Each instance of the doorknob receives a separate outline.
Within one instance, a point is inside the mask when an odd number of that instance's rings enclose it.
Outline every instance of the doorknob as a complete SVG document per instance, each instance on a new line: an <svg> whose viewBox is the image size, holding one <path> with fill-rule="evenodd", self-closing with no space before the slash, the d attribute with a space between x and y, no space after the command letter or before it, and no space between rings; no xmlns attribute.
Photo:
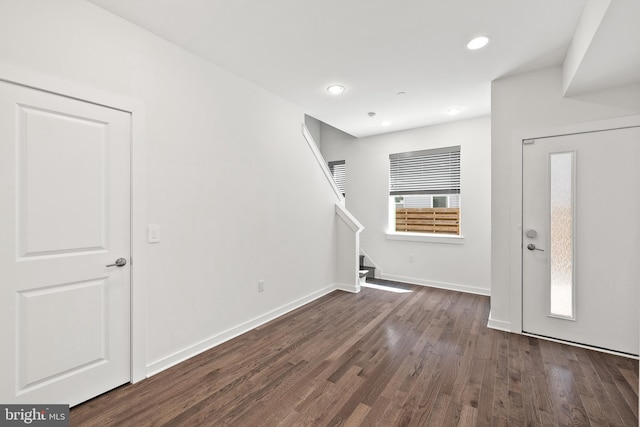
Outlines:
<svg viewBox="0 0 640 427"><path fill-rule="evenodd" d="M125 258L119 258L114 262L116 263L112 264L106 265L106 267L111 267L113 266L122 267L126 265L127 261Z"/></svg>
<svg viewBox="0 0 640 427"><path fill-rule="evenodd" d="M535 250L540 251L544 251L544 250L537 248L536 247L533 243L531 243L527 245L527 249L532 251Z"/></svg>

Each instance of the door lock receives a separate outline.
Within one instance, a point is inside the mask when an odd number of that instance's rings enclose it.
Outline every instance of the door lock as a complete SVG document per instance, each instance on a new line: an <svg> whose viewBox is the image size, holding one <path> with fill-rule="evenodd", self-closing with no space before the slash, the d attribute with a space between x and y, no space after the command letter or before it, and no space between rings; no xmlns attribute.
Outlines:
<svg viewBox="0 0 640 427"><path fill-rule="evenodd" d="M112 266L122 267L126 265L127 261L125 258L119 258L114 262L116 263L112 264L106 265L106 267L114 267Z"/></svg>
<svg viewBox="0 0 640 427"><path fill-rule="evenodd" d="M533 251L535 250L540 251L545 251L542 249L540 249L536 247L533 243L531 243L527 245L527 249Z"/></svg>

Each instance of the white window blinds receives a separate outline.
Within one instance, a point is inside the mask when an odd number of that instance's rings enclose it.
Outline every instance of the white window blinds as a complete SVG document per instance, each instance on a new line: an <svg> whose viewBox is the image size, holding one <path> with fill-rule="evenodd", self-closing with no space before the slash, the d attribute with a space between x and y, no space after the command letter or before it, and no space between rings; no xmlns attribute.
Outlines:
<svg viewBox="0 0 640 427"><path fill-rule="evenodd" d="M390 155L390 195L425 194L460 194L460 146L393 154Z"/></svg>
<svg viewBox="0 0 640 427"><path fill-rule="evenodd" d="M337 187L340 192L344 195L346 194L346 164L344 160L334 161L328 163L329 168Z"/></svg>

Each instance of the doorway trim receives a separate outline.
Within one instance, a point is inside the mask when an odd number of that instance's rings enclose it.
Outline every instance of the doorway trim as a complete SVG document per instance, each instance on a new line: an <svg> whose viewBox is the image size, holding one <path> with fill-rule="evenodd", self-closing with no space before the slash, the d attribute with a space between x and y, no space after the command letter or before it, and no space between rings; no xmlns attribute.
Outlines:
<svg viewBox="0 0 640 427"><path fill-rule="evenodd" d="M44 73L3 63L0 63L0 81L6 82L122 111L129 113L131 117L131 274L131 304L130 308L131 326L130 382L134 383L146 378L147 296L147 247L145 230L146 226L146 170L145 121L145 104L140 100L134 99L69 81Z"/></svg>
<svg viewBox="0 0 640 427"><path fill-rule="evenodd" d="M522 295L523 277L522 254L523 245L522 232L523 200L523 191L522 187L523 179L523 140L544 138L630 127L640 126L640 115L629 116L546 128L523 130L513 132L511 151L511 207L509 244L510 252L510 299L511 303L510 310L510 332L522 334L523 299Z"/></svg>

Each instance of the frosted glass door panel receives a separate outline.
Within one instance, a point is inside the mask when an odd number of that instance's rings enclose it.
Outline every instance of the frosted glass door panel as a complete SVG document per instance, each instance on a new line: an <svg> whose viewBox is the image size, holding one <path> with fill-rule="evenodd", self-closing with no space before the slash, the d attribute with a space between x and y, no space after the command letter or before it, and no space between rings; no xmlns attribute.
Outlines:
<svg viewBox="0 0 640 427"><path fill-rule="evenodd" d="M574 182L574 152L554 153L550 154L550 286L550 314L568 318L574 318L574 311L573 234L574 194L573 190Z"/></svg>

